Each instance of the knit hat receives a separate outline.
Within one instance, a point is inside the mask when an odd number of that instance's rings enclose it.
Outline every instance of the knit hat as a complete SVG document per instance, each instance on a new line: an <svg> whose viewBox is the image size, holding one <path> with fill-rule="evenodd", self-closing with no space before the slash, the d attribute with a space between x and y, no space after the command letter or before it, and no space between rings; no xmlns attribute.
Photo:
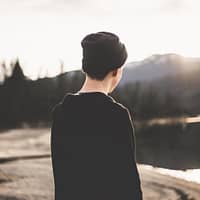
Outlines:
<svg viewBox="0 0 200 200"><path fill-rule="evenodd" d="M81 42L81 45L83 49L82 67L84 71L88 71L92 73L94 72L95 73L109 71L120 67L124 64L126 60L128 55L127 52L125 45L120 41L118 36L116 34L108 32L96 32L98 33L93 33L86 36L85 36Z"/></svg>

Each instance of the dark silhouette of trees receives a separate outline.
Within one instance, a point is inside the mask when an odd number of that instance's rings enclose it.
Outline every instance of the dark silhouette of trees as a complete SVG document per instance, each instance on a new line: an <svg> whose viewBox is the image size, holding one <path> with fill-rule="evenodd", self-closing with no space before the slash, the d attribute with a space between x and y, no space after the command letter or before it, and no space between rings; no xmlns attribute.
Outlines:
<svg viewBox="0 0 200 200"><path fill-rule="evenodd" d="M51 116L51 112L55 104L59 102L64 96L66 92L76 92L82 84L84 80L84 76L81 71L77 71L67 72L56 76L52 78L44 77L46 78L40 78L35 81L28 79L24 74L22 68L18 59L17 58L16 62L12 62L10 66L12 73L9 77L5 73L5 79L4 83L0 87L0 122L0 128L14 128L20 126L27 122L31 126L35 126L42 123L47 126L50 122Z"/></svg>
<svg viewBox="0 0 200 200"><path fill-rule="evenodd" d="M13 71L11 76L10 77L6 77L5 82L3 86L3 88L1 88L1 112L2 110L1 118L3 118L2 122L8 126L11 125L11 126L15 126L23 120L23 115L25 111L24 102L25 97L26 99L26 90L27 82L24 75L20 65L19 61L17 60L13 67Z"/></svg>
<svg viewBox="0 0 200 200"><path fill-rule="evenodd" d="M10 80L17 81L23 81L25 78L23 71L21 67L18 58L13 68L13 72L11 78L10 76Z"/></svg>
<svg viewBox="0 0 200 200"><path fill-rule="evenodd" d="M0 122L1 120L0 128L7 127L14 127L22 125L24 122L34 126L40 123L49 124L51 117L51 111L55 104L61 100L67 92L75 92L80 89L85 79L84 73L80 70L76 70L60 74L52 78L47 77L38 79L34 81L29 79L24 74L22 68L18 59L16 61L11 63L10 66L12 73L8 76L9 73L5 72L5 81L0 87ZM200 97L199 89L200 81L198 73L193 73L186 77L176 77L162 78L162 79L149 82L140 82L128 83L120 87L118 86L110 95L130 109L131 116L135 119L148 119L160 117L181 116L186 115L199 114ZM4 65L0 64L4 71L9 69L8 67ZM61 63L61 71L63 72L65 64Z"/></svg>

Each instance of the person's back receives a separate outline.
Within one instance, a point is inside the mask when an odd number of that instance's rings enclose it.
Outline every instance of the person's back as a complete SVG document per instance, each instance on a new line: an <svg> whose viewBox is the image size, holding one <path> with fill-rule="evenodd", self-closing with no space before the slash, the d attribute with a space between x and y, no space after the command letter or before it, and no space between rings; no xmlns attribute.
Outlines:
<svg viewBox="0 0 200 200"><path fill-rule="evenodd" d="M129 111L126 107L116 101L109 95L103 92L90 90L90 92L81 92L85 90L83 89L75 94L71 93L67 93L62 100L55 107L53 111L53 120L51 132L51 145L52 161L55 189L55 200L77 200L81 199L90 200L141 200L142 196L141 185L135 159L135 141L134 130ZM93 85L97 83L93 82Z"/></svg>

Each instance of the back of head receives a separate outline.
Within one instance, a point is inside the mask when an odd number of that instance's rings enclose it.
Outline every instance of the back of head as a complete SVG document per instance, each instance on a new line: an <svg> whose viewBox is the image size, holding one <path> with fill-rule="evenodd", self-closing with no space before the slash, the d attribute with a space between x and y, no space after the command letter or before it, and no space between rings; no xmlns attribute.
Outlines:
<svg viewBox="0 0 200 200"><path fill-rule="evenodd" d="M84 37L82 41L81 40L81 45L83 49L82 68L83 71L89 76L94 79L101 80L103 80L107 74L111 71L120 67L124 64L126 60L128 55L127 52L125 45L121 42L119 38L116 34L109 32L98 32L96 33L92 33Z"/></svg>

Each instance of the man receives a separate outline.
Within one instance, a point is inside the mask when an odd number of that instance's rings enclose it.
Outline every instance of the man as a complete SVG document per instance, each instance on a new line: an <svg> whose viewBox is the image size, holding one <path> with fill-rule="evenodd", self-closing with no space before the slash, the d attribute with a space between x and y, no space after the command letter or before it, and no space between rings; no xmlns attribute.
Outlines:
<svg viewBox="0 0 200 200"><path fill-rule="evenodd" d="M134 130L130 114L128 109L109 95L116 87L121 78L124 65L127 58L127 51L124 44L120 41L118 35L108 32L97 32L85 36L81 42L83 50L82 69L86 76L85 82L81 88L77 93L67 93L62 100L53 108L53 120L51 132L51 145L52 161L55 189L55 200L142 200L142 193L140 179L136 163L136 154Z"/></svg>

